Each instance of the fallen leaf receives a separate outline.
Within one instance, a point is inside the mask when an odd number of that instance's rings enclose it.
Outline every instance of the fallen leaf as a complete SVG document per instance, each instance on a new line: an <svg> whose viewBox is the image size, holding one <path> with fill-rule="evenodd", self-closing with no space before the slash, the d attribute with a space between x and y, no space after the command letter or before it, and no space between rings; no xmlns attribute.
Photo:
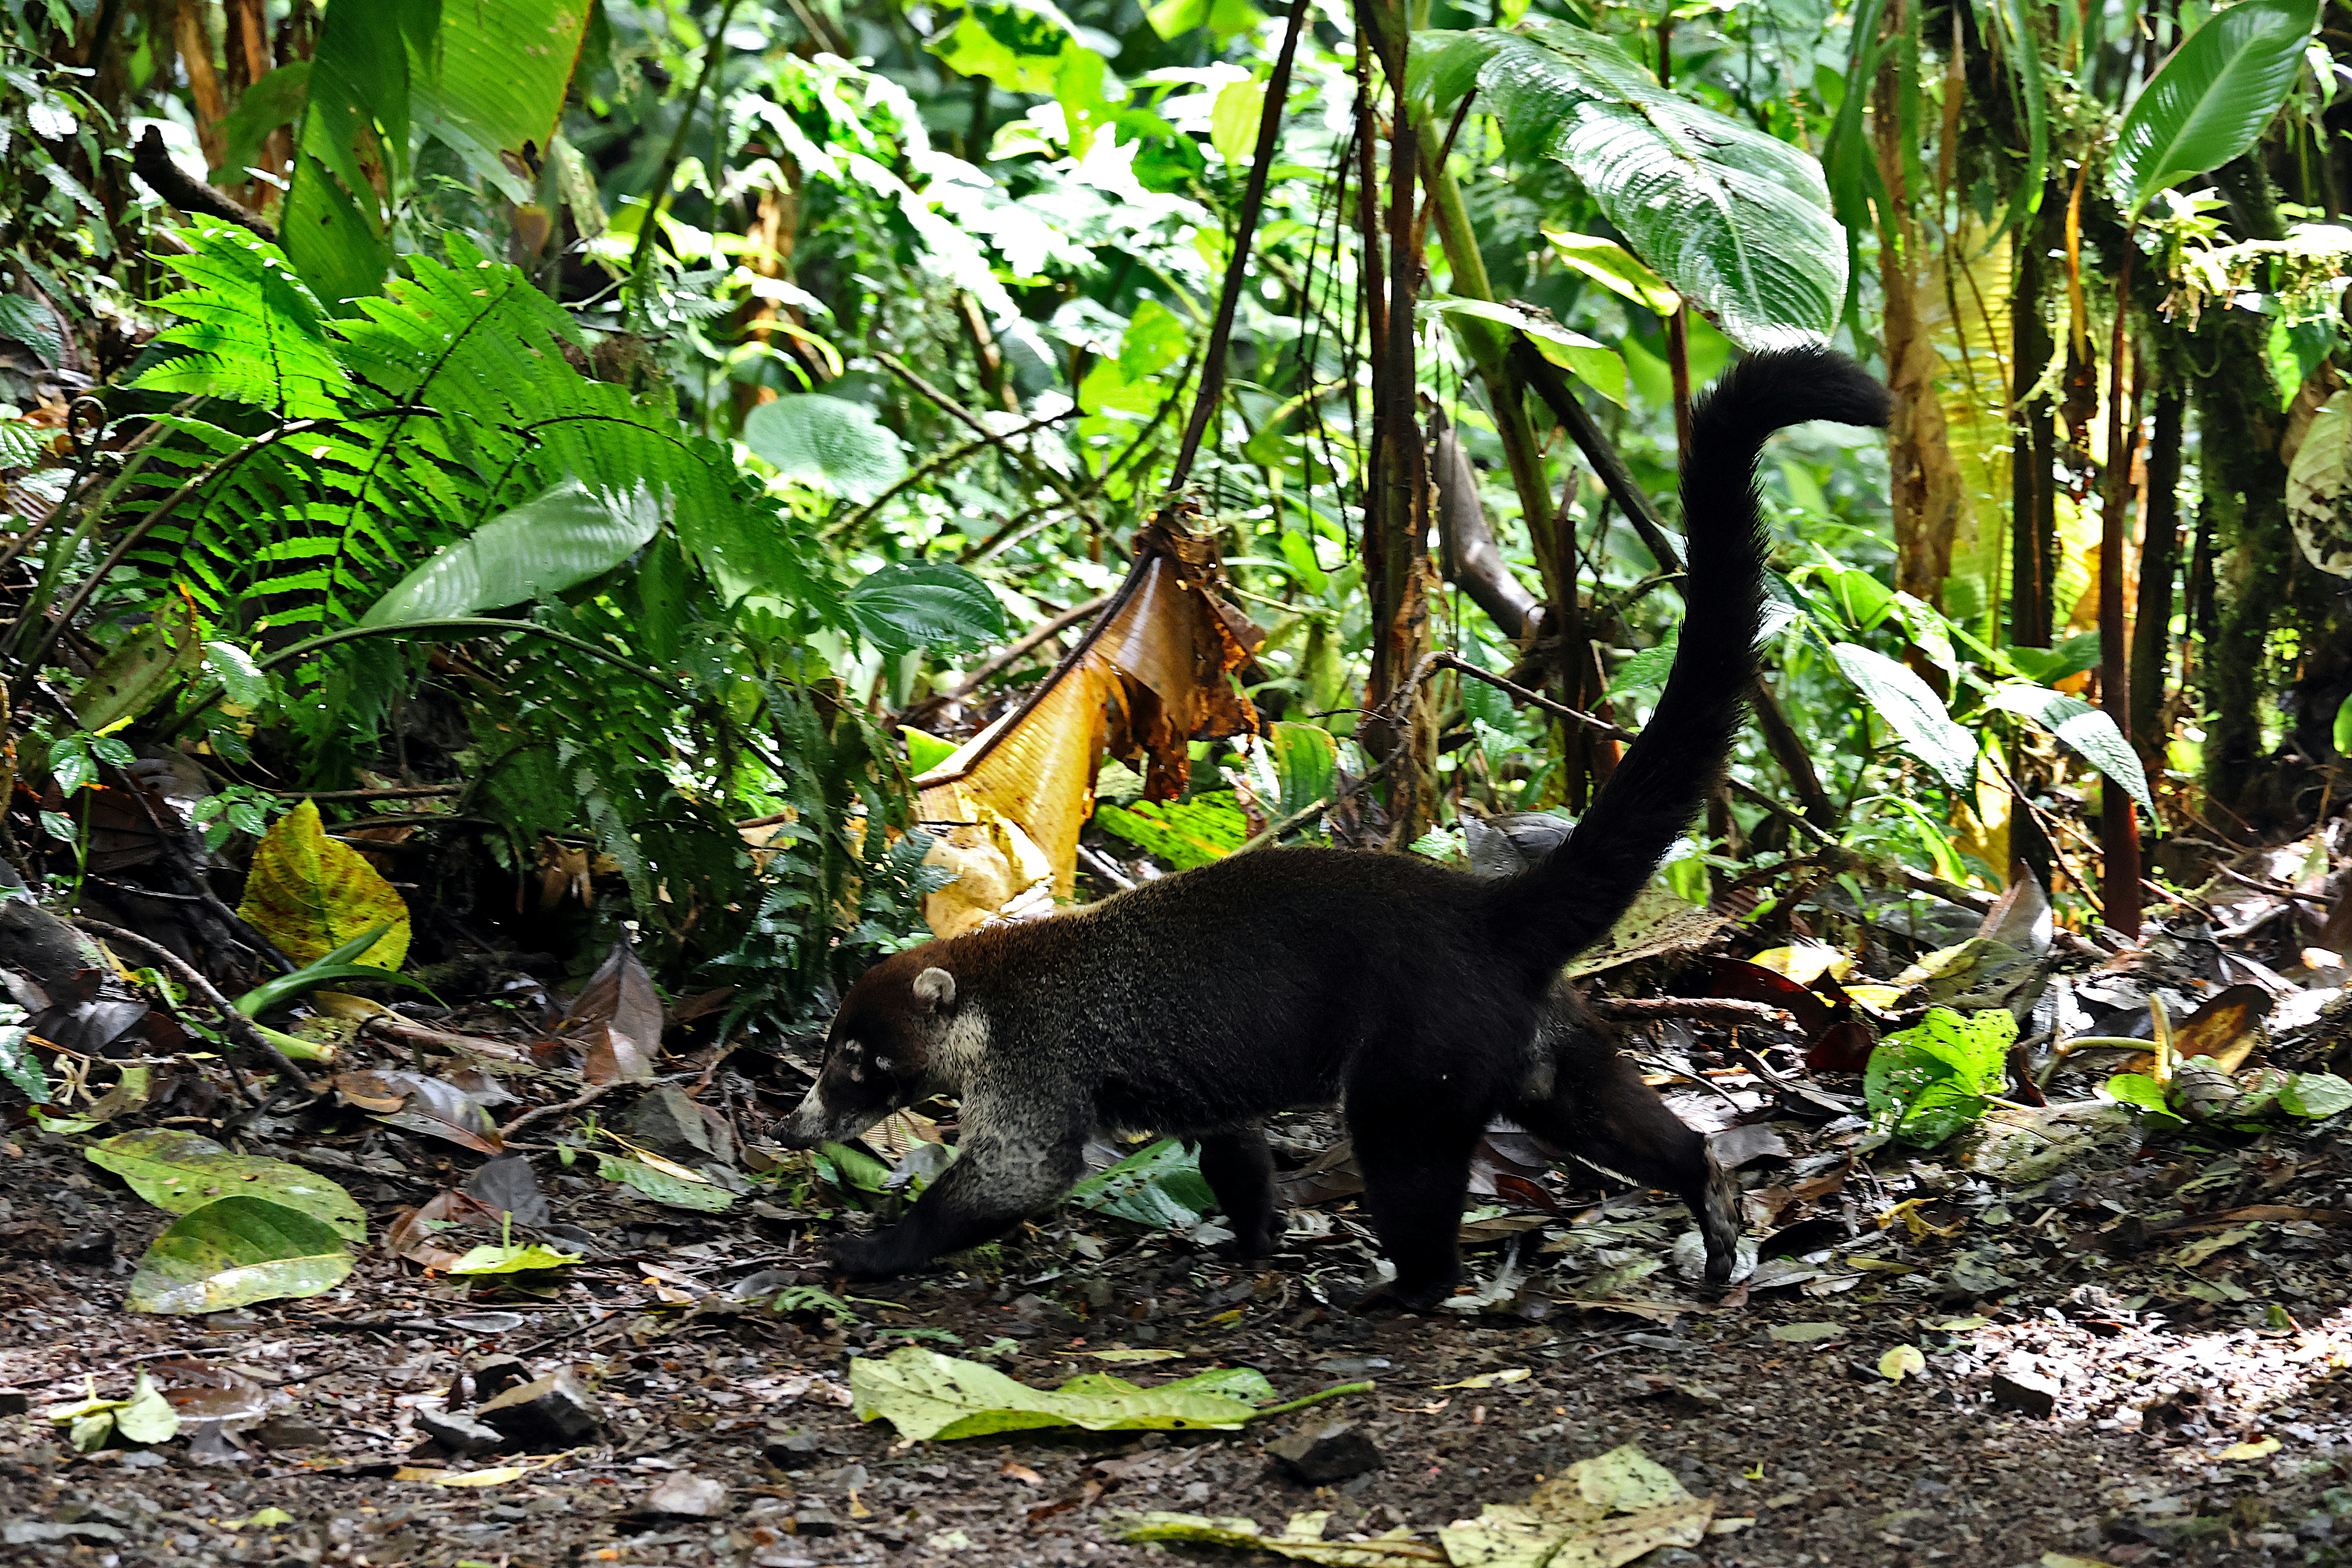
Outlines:
<svg viewBox="0 0 2352 1568"><path fill-rule="evenodd" d="M341 1097L388 1124L456 1143L481 1153L497 1154L504 1147L484 1105L447 1080L406 1071L360 1071L337 1074L331 1082Z"/></svg>
<svg viewBox="0 0 2352 1568"><path fill-rule="evenodd" d="M179 1129L147 1129L124 1133L88 1146L83 1152L90 1162L122 1177L142 1198L171 1213L185 1215L227 1196L257 1197L321 1220L349 1240L365 1240L366 1224L363 1210L339 1184L288 1162L235 1153L211 1140Z"/></svg>
<svg viewBox="0 0 2352 1568"><path fill-rule="evenodd" d="M664 1013L650 974L625 940L615 940L605 960L586 982L554 1033L582 1044L586 1052L583 1076L591 1087L612 1081L645 1082L656 1078Z"/></svg>
<svg viewBox="0 0 2352 1568"><path fill-rule="evenodd" d="M2257 1459L2279 1451L2283 1445L2275 1437L2265 1436L2259 1438L2235 1445L2216 1453L2212 1457L2216 1461L2231 1462Z"/></svg>
<svg viewBox="0 0 2352 1568"><path fill-rule="evenodd" d="M1770 1338L1783 1342L1806 1343L1838 1337L1846 1331L1841 1325L1831 1322L1811 1321L1773 1326L1768 1331Z"/></svg>
<svg viewBox="0 0 2352 1568"><path fill-rule="evenodd" d="M184 1216L151 1243L131 1280L127 1303L133 1310L170 1314L217 1311L259 1300L321 1295L349 1276L354 1262L341 1235L324 1220L258 1198L235 1197L215 1201Z"/></svg>
<svg viewBox="0 0 2352 1568"><path fill-rule="evenodd" d="M1130 1542L1177 1542L1200 1545L1222 1545L1244 1551L1271 1552L1293 1560L1357 1568L1394 1563L1461 1562L1399 1529L1383 1537L1361 1542L1334 1542L1320 1539L1328 1513L1318 1512L1295 1515L1279 1535L1267 1536L1252 1519L1237 1517L1215 1517L1155 1510L1129 1517L1121 1527L1120 1540Z"/></svg>
<svg viewBox="0 0 2352 1568"><path fill-rule="evenodd" d="M1480 1374L1458 1382L1432 1385L1437 1389L1482 1390L1522 1382L1532 1376L1531 1369L1522 1367Z"/></svg>
<svg viewBox="0 0 2352 1568"><path fill-rule="evenodd" d="M850 1363L850 1384L860 1420L888 1419L905 1439L950 1438L1046 1426L1076 1426L1087 1430L1239 1429L1260 1414L1258 1405L1275 1394L1262 1373L1248 1368L1219 1368L1147 1390L1107 1373L1085 1373L1051 1391L1032 1388L991 1367L911 1345L883 1358L860 1356Z"/></svg>
<svg viewBox="0 0 2352 1568"><path fill-rule="evenodd" d="M1902 1344L1889 1349L1877 1363L1879 1373L1891 1381L1900 1382L1906 1374L1916 1376L1925 1373L1926 1367L1924 1353L1916 1345Z"/></svg>
<svg viewBox="0 0 2352 1568"><path fill-rule="evenodd" d="M299 964L309 964L379 925L387 927L383 936L352 961L395 971L406 956L411 936L411 916L398 891L358 852L327 836L316 805L306 799L268 828L257 845L237 915L264 933Z"/></svg>

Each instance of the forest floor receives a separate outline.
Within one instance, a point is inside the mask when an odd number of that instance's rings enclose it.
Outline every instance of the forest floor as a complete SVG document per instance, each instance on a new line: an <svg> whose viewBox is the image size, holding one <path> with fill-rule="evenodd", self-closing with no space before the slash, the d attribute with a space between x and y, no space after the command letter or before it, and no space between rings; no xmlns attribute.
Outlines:
<svg viewBox="0 0 2352 1568"><path fill-rule="evenodd" d="M1067 1211L998 1257L996 1278L960 1273L856 1289L849 1320L769 1307L779 1284L820 1281L810 1227L778 1216L680 1214L550 1167L551 1234L592 1257L552 1297L487 1299L373 1249L331 1294L191 1319L126 1312L128 1264L165 1221L61 1140L24 1131L1 1146L0 1459L0 1561L86 1563L496 1564L1140 1563L1169 1549L1198 1562L1275 1562L1228 1547L1123 1544L1125 1521L1147 1510L1252 1518L1271 1533L1298 1510L1328 1510L1328 1540L1433 1530L1527 1495L1574 1463L1633 1443L1713 1507L1713 1534L1640 1559L1652 1565L2328 1563L2352 1559L2351 1268L2338 1226L2352 1220L2352 1144L2276 1136L2111 1146L2022 1191L1888 1148L1850 1163L1856 1128L1779 1120L1750 1173L1765 1206L1802 1187L1813 1215L1780 1249L1822 1244L1723 1296L1683 1282L1672 1261L1686 1216L1656 1194L1624 1194L1473 1252L1487 1310L1425 1318L1352 1314L1324 1304L1370 1262L1347 1209L1263 1268L1230 1267L1188 1240ZM908 1443L851 1411L847 1359L912 1343L988 1359L1021 1382L1045 1387L1107 1364L1087 1353L1119 1345L1181 1356L1120 1372L1145 1384L1218 1364L1258 1369L1285 1399L1366 1381L1371 1388L1238 1432L1003 1436ZM553 1453L455 1458L419 1425L507 1376L578 1373L601 1424ZM119 1396L137 1366L174 1390L184 1430L172 1443L77 1454L41 1409L81 1396L86 1376ZM1326 1486L1307 1486L1267 1452L1271 1440L1352 1422ZM344 1176L379 1223L438 1184L380 1161L376 1176ZM292 1125L256 1129L253 1152L332 1157ZM491 1466L525 1468L480 1489L446 1483ZM1888 1352L1919 1350L1909 1375L1887 1376ZM1289 1146L1311 1142L1326 1119L1299 1119Z"/></svg>

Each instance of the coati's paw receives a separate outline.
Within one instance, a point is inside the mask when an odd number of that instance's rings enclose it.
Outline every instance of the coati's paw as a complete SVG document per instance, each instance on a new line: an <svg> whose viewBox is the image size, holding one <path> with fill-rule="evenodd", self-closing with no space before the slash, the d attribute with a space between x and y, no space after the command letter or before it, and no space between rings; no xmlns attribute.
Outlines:
<svg viewBox="0 0 2352 1568"><path fill-rule="evenodd" d="M1211 1249L1217 1257L1229 1261L1243 1262L1265 1258L1272 1255L1277 1248L1278 1233L1272 1225L1255 1227L1228 1240L1214 1244Z"/></svg>
<svg viewBox="0 0 2352 1568"><path fill-rule="evenodd" d="M1459 1279L1410 1284L1395 1279L1370 1286L1350 1301L1342 1303L1344 1310L1360 1314L1386 1309L1427 1315L1453 1295Z"/></svg>
<svg viewBox="0 0 2352 1568"><path fill-rule="evenodd" d="M886 1234L865 1237L845 1235L835 1238L829 1248L834 1269L852 1279L874 1279L887 1278L903 1271L903 1267L896 1261Z"/></svg>

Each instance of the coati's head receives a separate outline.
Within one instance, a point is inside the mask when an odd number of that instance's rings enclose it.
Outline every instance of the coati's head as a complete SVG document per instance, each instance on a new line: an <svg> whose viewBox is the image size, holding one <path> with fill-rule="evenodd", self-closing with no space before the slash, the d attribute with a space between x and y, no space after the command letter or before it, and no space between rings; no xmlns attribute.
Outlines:
<svg viewBox="0 0 2352 1568"><path fill-rule="evenodd" d="M950 971L937 964L936 944L929 944L877 963L850 988L829 1029L824 1062L803 1102L779 1131L785 1145L803 1148L856 1138L892 1111L919 1102L934 1084L947 1035L957 1016L957 984Z"/></svg>

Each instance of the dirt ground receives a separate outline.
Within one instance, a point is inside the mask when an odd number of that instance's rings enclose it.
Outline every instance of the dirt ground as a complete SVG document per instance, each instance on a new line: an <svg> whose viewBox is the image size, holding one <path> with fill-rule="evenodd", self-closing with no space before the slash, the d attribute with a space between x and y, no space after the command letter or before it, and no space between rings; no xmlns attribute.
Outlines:
<svg viewBox="0 0 2352 1568"><path fill-rule="evenodd" d="M974 1271L856 1289L852 1321L770 1306L779 1288L829 1283L816 1267L821 1228L760 1201L712 1216L660 1208L536 1158L557 1215L549 1234L591 1257L551 1297L482 1297L372 1248L332 1294L194 1319L124 1312L129 1265L166 1221L62 1141L20 1130L0 1159L0 1561L33 1563L495 1564L1141 1563L1170 1549L1203 1562L1276 1561L1225 1549L1122 1544L1121 1518L1149 1509L1252 1517L1272 1531L1296 1510L1329 1509L1329 1539L1434 1529L1525 1495L1573 1462L1632 1442L1717 1506L1717 1535L1640 1559L1654 1565L2241 1564L2352 1562L2352 1266L2345 1258L2352 1147L2329 1135L2153 1142L2111 1171L2068 1168L2036 1188L2009 1190L1888 1148L1849 1165L1857 1127L1781 1120L1739 1142L1756 1213L1805 1190L1811 1215L1776 1234L1784 1260L1717 1298L1677 1275L1686 1216L1657 1194L1600 1195L1547 1177L1570 1211L1472 1253L1489 1308L1428 1318L1351 1314L1327 1304L1366 1278L1371 1258L1343 1199L1296 1226L1297 1250L1257 1269L1225 1265L1190 1238L1066 1211ZM1146 1385L1217 1364L1258 1368L1286 1399L1365 1380L1374 1387L1238 1433L1000 1436L906 1444L850 1409L848 1359L914 1343L985 1360L1045 1387L1104 1365L1084 1353L1115 1345L1179 1351L1183 1359L1117 1369ZM454 1456L420 1426L506 1377L572 1369L593 1393L603 1427L552 1454ZM77 1454L42 1408L97 1390L121 1396L140 1367L173 1393L183 1434L165 1445ZM1377 1465L1318 1489L1295 1479L1265 1452L1270 1441L1346 1420L1370 1439ZM393 1160L379 1132L371 1156L337 1173L382 1222L437 1187L426 1145ZM488 1488L397 1479L404 1465L448 1478L498 1466L535 1467ZM1894 1382L1881 1361L1908 1344L1924 1370ZM1438 1385L1525 1368L1526 1377L1469 1391ZM300 1157L304 1148L254 1138L251 1152ZM1320 1125L1304 1122L1286 1144L1297 1159Z"/></svg>

